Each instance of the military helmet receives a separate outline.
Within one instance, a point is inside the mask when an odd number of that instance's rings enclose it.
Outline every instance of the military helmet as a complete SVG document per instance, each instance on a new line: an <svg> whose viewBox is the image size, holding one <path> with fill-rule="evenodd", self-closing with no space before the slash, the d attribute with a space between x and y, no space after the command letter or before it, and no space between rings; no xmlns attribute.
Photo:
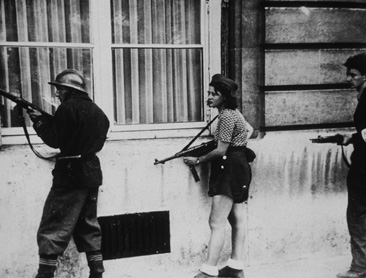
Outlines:
<svg viewBox="0 0 366 278"><path fill-rule="evenodd" d="M55 81L47 82L50 84L56 86L62 86L75 89L82 92L87 92L86 89L86 84L84 78L78 71L71 69L66 69L57 75Z"/></svg>

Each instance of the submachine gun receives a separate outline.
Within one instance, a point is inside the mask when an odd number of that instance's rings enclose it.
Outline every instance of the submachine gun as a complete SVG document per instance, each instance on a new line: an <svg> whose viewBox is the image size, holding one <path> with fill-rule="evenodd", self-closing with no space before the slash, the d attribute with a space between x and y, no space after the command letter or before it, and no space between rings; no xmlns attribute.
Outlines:
<svg viewBox="0 0 366 278"><path fill-rule="evenodd" d="M30 111L34 110L38 111L43 115L50 118L54 117L50 114L41 109L37 106L30 102L29 102L22 98L7 92L0 89L0 95L1 95L16 103L18 106L28 111Z"/></svg>
<svg viewBox="0 0 366 278"><path fill-rule="evenodd" d="M212 141L205 142L201 144L181 151L171 156L164 159L160 160L155 159L154 165L160 164L164 164L167 161L178 158L187 156L198 157L202 156L206 154L215 149L217 145L215 141L211 140ZM196 182L200 181L200 179L194 165L189 166L189 167L194 178Z"/></svg>
<svg viewBox="0 0 366 278"><path fill-rule="evenodd" d="M343 141L343 136L339 134L335 134L337 135L327 136L323 137L319 135L317 138L310 139L312 143L336 143L337 145L341 145Z"/></svg>
<svg viewBox="0 0 366 278"><path fill-rule="evenodd" d="M343 146L342 144L343 140L343 136L339 134L334 134L336 135L329 136L325 136L323 137L319 135L317 138L310 139L312 143L334 143L338 145L341 145L342 151L342 156L344 161L348 168L350 168L350 164L347 159L345 155Z"/></svg>
<svg viewBox="0 0 366 278"><path fill-rule="evenodd" d="M167 161L181 157L188 156L197 157L202 156L208 153L216 148L217 146L216 142L213 140L206 142L203 143L199 145L189 148L194 141L209 127L218 116L215 116L192 140L179 152L171 156L161 160L155 159L154 165L160 164L164 164ZM195 166L191 165L192 166L189 166L191 172L196 182L200 181L200 179L196 170Z"/></svg>
<svg viewBox="0 0 366 278"><path fill-rule="evenodd" d="M0 95L16 103L16 107L18 108L18 117L21 124L23 128L26 138L31 149L35 154L37 157L48 160L52 160L58 155L47 157L45 157L36 151L30 141L29 133L28 132L23 114L23 108L27 111L31 111L35 110L41 113L41 114L49 119L53 118L53 116L32 103L27 101L21 97L16 96L12 94L0 89Z"/></svg>

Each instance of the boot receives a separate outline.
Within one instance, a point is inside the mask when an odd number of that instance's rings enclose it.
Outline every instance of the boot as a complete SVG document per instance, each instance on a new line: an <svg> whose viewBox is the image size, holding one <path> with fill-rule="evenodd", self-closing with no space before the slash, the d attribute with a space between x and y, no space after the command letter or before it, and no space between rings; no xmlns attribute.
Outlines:
<svg viewBox="0 0 366 278"><path fill-rule="evenodd" d="M50 275L39 273L34 277L37 278L54 278L54 274L48 274ZM51 275L53 276L50 276Z"/></svg>
<svg viewBox="0 0 366 278"><path fill-rule="evenodd" d="M349 269L351 270L347 270L349 271L343 273L339 273L337 274L337 278L365 278L366 276L366 272L359 272Z"/></svg>
<svg viewBox="0 0 366 278"><path fill-rule="evenodd" d="M45 255L47 256L40 256L39 261L39 265L38 272L35 278L54 278L54 273L56 270L57 256L49 256Z"/></svg>
<svg viewBox="0 0 366 278"><path fill-rule="evenodd" d="M90 269L90 274L89 278L102 278L103 276L104 268L103 264L103 260L102 256L101 251L95 251L91 252L87 252L87 257L88 265Z"/></svg>
<svg viewBox="0 0 366 278"><path fill-rule="evenodd" d="M90 274L89 278L103 278L103 274L101 273L90 273Z"/></svg>

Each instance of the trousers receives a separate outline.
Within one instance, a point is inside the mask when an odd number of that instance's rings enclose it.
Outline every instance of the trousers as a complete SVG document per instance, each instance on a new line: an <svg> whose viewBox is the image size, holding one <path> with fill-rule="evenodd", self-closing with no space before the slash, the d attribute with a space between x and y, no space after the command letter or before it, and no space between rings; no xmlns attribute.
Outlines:
<svg viewBox="0 0 366 278"><path fill-rule="evenodd" d="M101 250L101 229L97 217L98 187L77 189L71 188L58 188L52 187L46 199L40 224L37 234L37 241L39 249L39 256L45 256L54 255L59 256L63 254L73 236L78 252L88 252Z"/></svg>
<svg viewBox="0 0 366 278"><path fill-rule="evenodd" d="M347 177L348 196L347 217L347 223L350 236L351 251L352 257L351 269L355 271L362 272L366 271L366 175L362 165L359 168L357 163L353 163Z"/></svg>

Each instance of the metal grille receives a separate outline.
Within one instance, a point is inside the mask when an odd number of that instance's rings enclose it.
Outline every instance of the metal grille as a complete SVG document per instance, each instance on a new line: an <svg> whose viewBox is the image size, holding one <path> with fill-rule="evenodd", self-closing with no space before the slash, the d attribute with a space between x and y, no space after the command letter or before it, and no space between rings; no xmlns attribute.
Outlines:
<svg viewBox="0 0 366 278"><path fill-rule="evenodd" d="M170 253L170 234L169 211L160 211L158 212L139 213L101 217L98 218L102 231L102 251L104 260L146 255L165 253Z"/></svg>

